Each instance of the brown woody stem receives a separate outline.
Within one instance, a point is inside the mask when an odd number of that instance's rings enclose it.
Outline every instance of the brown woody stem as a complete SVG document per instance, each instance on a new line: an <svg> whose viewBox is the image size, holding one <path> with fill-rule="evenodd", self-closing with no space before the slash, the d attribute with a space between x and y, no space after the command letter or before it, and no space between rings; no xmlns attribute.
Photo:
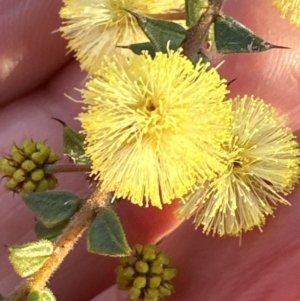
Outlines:
<svg viewBox="0 0 300 301"><path fill-rule="evenodd" d="M186 36L182 44L183 54L192 60L198 53L202 49L202 45L207 35L209 29L211 25L219 14L224 0L208 0L208 7L204 13L200 17L196 24L187 30Z"/></svg>
<svg viewBox="0 0 300 301"><path fill-rule="evenodd" d="M91 171L91 167L86 165L78 166L80 165L70 164L50 164L44 166L44 170L46 174L62 173L67 172L80 172L84 171L88 172Z"/></svg>
<svg viewBox="0 0 300 301"><path fill-rule="evenodd" d="M98 208L107 206L107 194L103 193L97 188L92 195L77 213L73 217L63 233L55 240L53 253L40 270L27 279L9 296L4 299L6 301L19 301L24 300L29 293L44 288L49 279L60 265L66 256L73 248L77 241L88 227L96 215Z"/></svg>

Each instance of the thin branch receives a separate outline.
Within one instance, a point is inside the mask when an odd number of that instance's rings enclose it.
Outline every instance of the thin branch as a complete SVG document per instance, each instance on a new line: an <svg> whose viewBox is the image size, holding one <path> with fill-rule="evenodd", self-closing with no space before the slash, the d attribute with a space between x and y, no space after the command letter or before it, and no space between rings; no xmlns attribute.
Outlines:
<svg viewBox="0 0 300 301"><path fill-rule="evenodd" d="M6 301L19 301L25 299L30 292L42 289L46 284L51 276L55 272L69 252L74 248L74 245L88 227L96 215L98 208L107 206L107 194L102 193L98 188L92 195L91 197L73 217L63 233L58 237L54 243L54 249L53 253L40 270L35 273L29 278L24 281L12 294L4 299Z"/></svg>
<svg viewBox="0 0 300 301"><path fill-rule="evenodd" d="M91 167L86 165L82 165L70 164L48 164L50 165L45 165L44 168L45 173L50 175L55 173L74 172L82 172L84 171L89 172L91 171Z"/></svg>
<svg viewBox="0 0 300 301"><path fill-rule="evenodd" d="M211 25L219 15L223 2L223 0L208 0L208 7L204 13L200 17L197 23L193 26L187 30L186 36L182 44L183 52L188 58L192 60L198 53L201 49L204 41L207 35L209 29Z"/></svg>

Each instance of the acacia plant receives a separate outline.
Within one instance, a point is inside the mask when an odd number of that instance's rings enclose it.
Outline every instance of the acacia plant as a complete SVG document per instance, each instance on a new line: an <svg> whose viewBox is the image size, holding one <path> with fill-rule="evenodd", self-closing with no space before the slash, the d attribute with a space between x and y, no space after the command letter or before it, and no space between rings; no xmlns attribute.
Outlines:
<svg viewBox="0 0 300 301"><path fill-rule="evenodd" d="M215 236L239 236L255 228L261 229L280 204L289 204L287 196L292 193L299 179L300 148L292 129L287 126L286 118L258 95L230 95L231 85L238 85L238 79L225 80L219 73L220 66L212 63L213 55L222 54L225 62L228 54L245 52L249 55L274 49L289 51L285 45L274 45L222 11L223 0L146 1L126 0L64 0L60 11L61 25L59 30L87 76L84 88L80 89L82 110L76 117L83 126L79 132L71 128L65 121L53 115L53 122L61 123L64 154L69 160L64 163L45 138L41 141L34 141L29 132L21 144L12 142L11 150L0 159L0 171L3 176L3 184L7 190L20 195L36 216L36 240L8 247L9 258L15 270L23 279L20 285L10 294L1 298L7 301L27 300L32 301L56 300L55 293L48 286L48 282L83 233L87 231L87 250L100 256L118 257L120 261L115 270L117 287L128 292L127 299L133 301L151 301L162 300L176 291L176 274L181 272L172 264L171 255L162 251L156 240L130 245L116 209L120 203L127 202L143 207L155 207L165 210L172 202L175 215L181 220L190 219L198 231ZM68 191L55 189L59 183L57 172L67 177L69 172L84 172L90 184L90 192L82 197ZM274 0L273 5L296 26L300 26L300 1Z"/></svg>

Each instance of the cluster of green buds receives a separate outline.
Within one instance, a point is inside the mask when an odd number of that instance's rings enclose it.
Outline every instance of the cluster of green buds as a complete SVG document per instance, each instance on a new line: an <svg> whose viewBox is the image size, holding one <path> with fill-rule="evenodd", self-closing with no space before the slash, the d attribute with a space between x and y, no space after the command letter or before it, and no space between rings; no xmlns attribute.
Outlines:
<svg viewBox="0 0 300 301"><path fill-rule="evenodd" d="M57 180L54 175L46 174L44 167L49 164L54 164L59 158L58 154L52 151L50 147L42 141L36 142L29 138L20 145L13 144L10 150L10 154L0 159L0 172L7 180L4 187L9 190L25 192L44 191L54 189L57 184Z"/></svg>
<svg viewBox="0 0 300 301"><path fill-rule="evenodd" d="M148 244L144 246L138 244L133 247L132 256L120 258L121 265L116 268L118 288L122 290L128 290L129 298L130 301L136 301L140 300L149 301L156 301L161 300L166 296L171 295L174 291L174 287L171 282L176 274L176 269L169 267L170 257L164 253L158 250L157 245Z"/></svg>

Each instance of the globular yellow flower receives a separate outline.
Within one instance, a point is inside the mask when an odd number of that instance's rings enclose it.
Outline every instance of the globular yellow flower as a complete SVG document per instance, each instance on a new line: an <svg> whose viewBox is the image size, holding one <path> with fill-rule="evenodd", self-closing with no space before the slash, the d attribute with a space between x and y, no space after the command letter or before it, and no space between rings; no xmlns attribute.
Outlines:
<svg viewBox="0 0 300 301"><path fill-rule="evenodd" d="M286 17L290 18L290 22L297 25L298 26L300 26L300 0L273 0L273 4L275 7L279 9L282 14L282 15L285 19Z"/></svg>
<svg viewBox="0 0 300 301"><path fill-rule="evenodd" d="M108 59L88 83L82 93L86 109L79 116L86 138L86 151L92 162L92 172L100 181L102 191L115 191L116 196L130 199L132 203L142 205L144 201L158 207L165 203L170 203L174 198L183 196L196 181L204 181L214 175L225 166L218 160L218 155L222 150L219 143L228 138L228 127L231 115L230 103L223 101L228 89L225 82L221 80L216 70L200 62L195 68L190 61L179 52L171 52L167 54L158 53L153 60L147 52L131 60L117 61Z"/></svg>
<svg viewBox="0 0 300 301"><path fill-rule="evenodd" d="M247 231L256 226L260 228L264 224L266 215L272 215L277 203L289 204L284 196L291 193L298 179L299 173L299 146L290 128L285 126L285 119L279 116L275 109L261 100L253 97L245 96L230 100L233 107L234 122L232 126L232 141L223 145L227 153L228 160L226 172L213 180L206 183L186 197L186 203L182 205L177 212L179 216L187 218L193 216L196 227L202 225L204 233L217 233L221 236L226 235L240 235L242 231Z"/></svg>
<svg viewBox="0 0 300 301"><path fill-rule="evenodd" d="M143 15L163 13L170 10L181 8L184 2L177 0L147 0L143 1L133 0L64 0L64 5L60 11L60 15L64 20L60 30L62 34L68 41L69 48L74 51L77 58L80 62L82 68L90 72L97 68L104 55L110 55L116 52L122 52L127 56L131 54L129 50L123 50L116 47L143 41L147 41L147 38L139 27L135 18L126 9Z"/></svg>

